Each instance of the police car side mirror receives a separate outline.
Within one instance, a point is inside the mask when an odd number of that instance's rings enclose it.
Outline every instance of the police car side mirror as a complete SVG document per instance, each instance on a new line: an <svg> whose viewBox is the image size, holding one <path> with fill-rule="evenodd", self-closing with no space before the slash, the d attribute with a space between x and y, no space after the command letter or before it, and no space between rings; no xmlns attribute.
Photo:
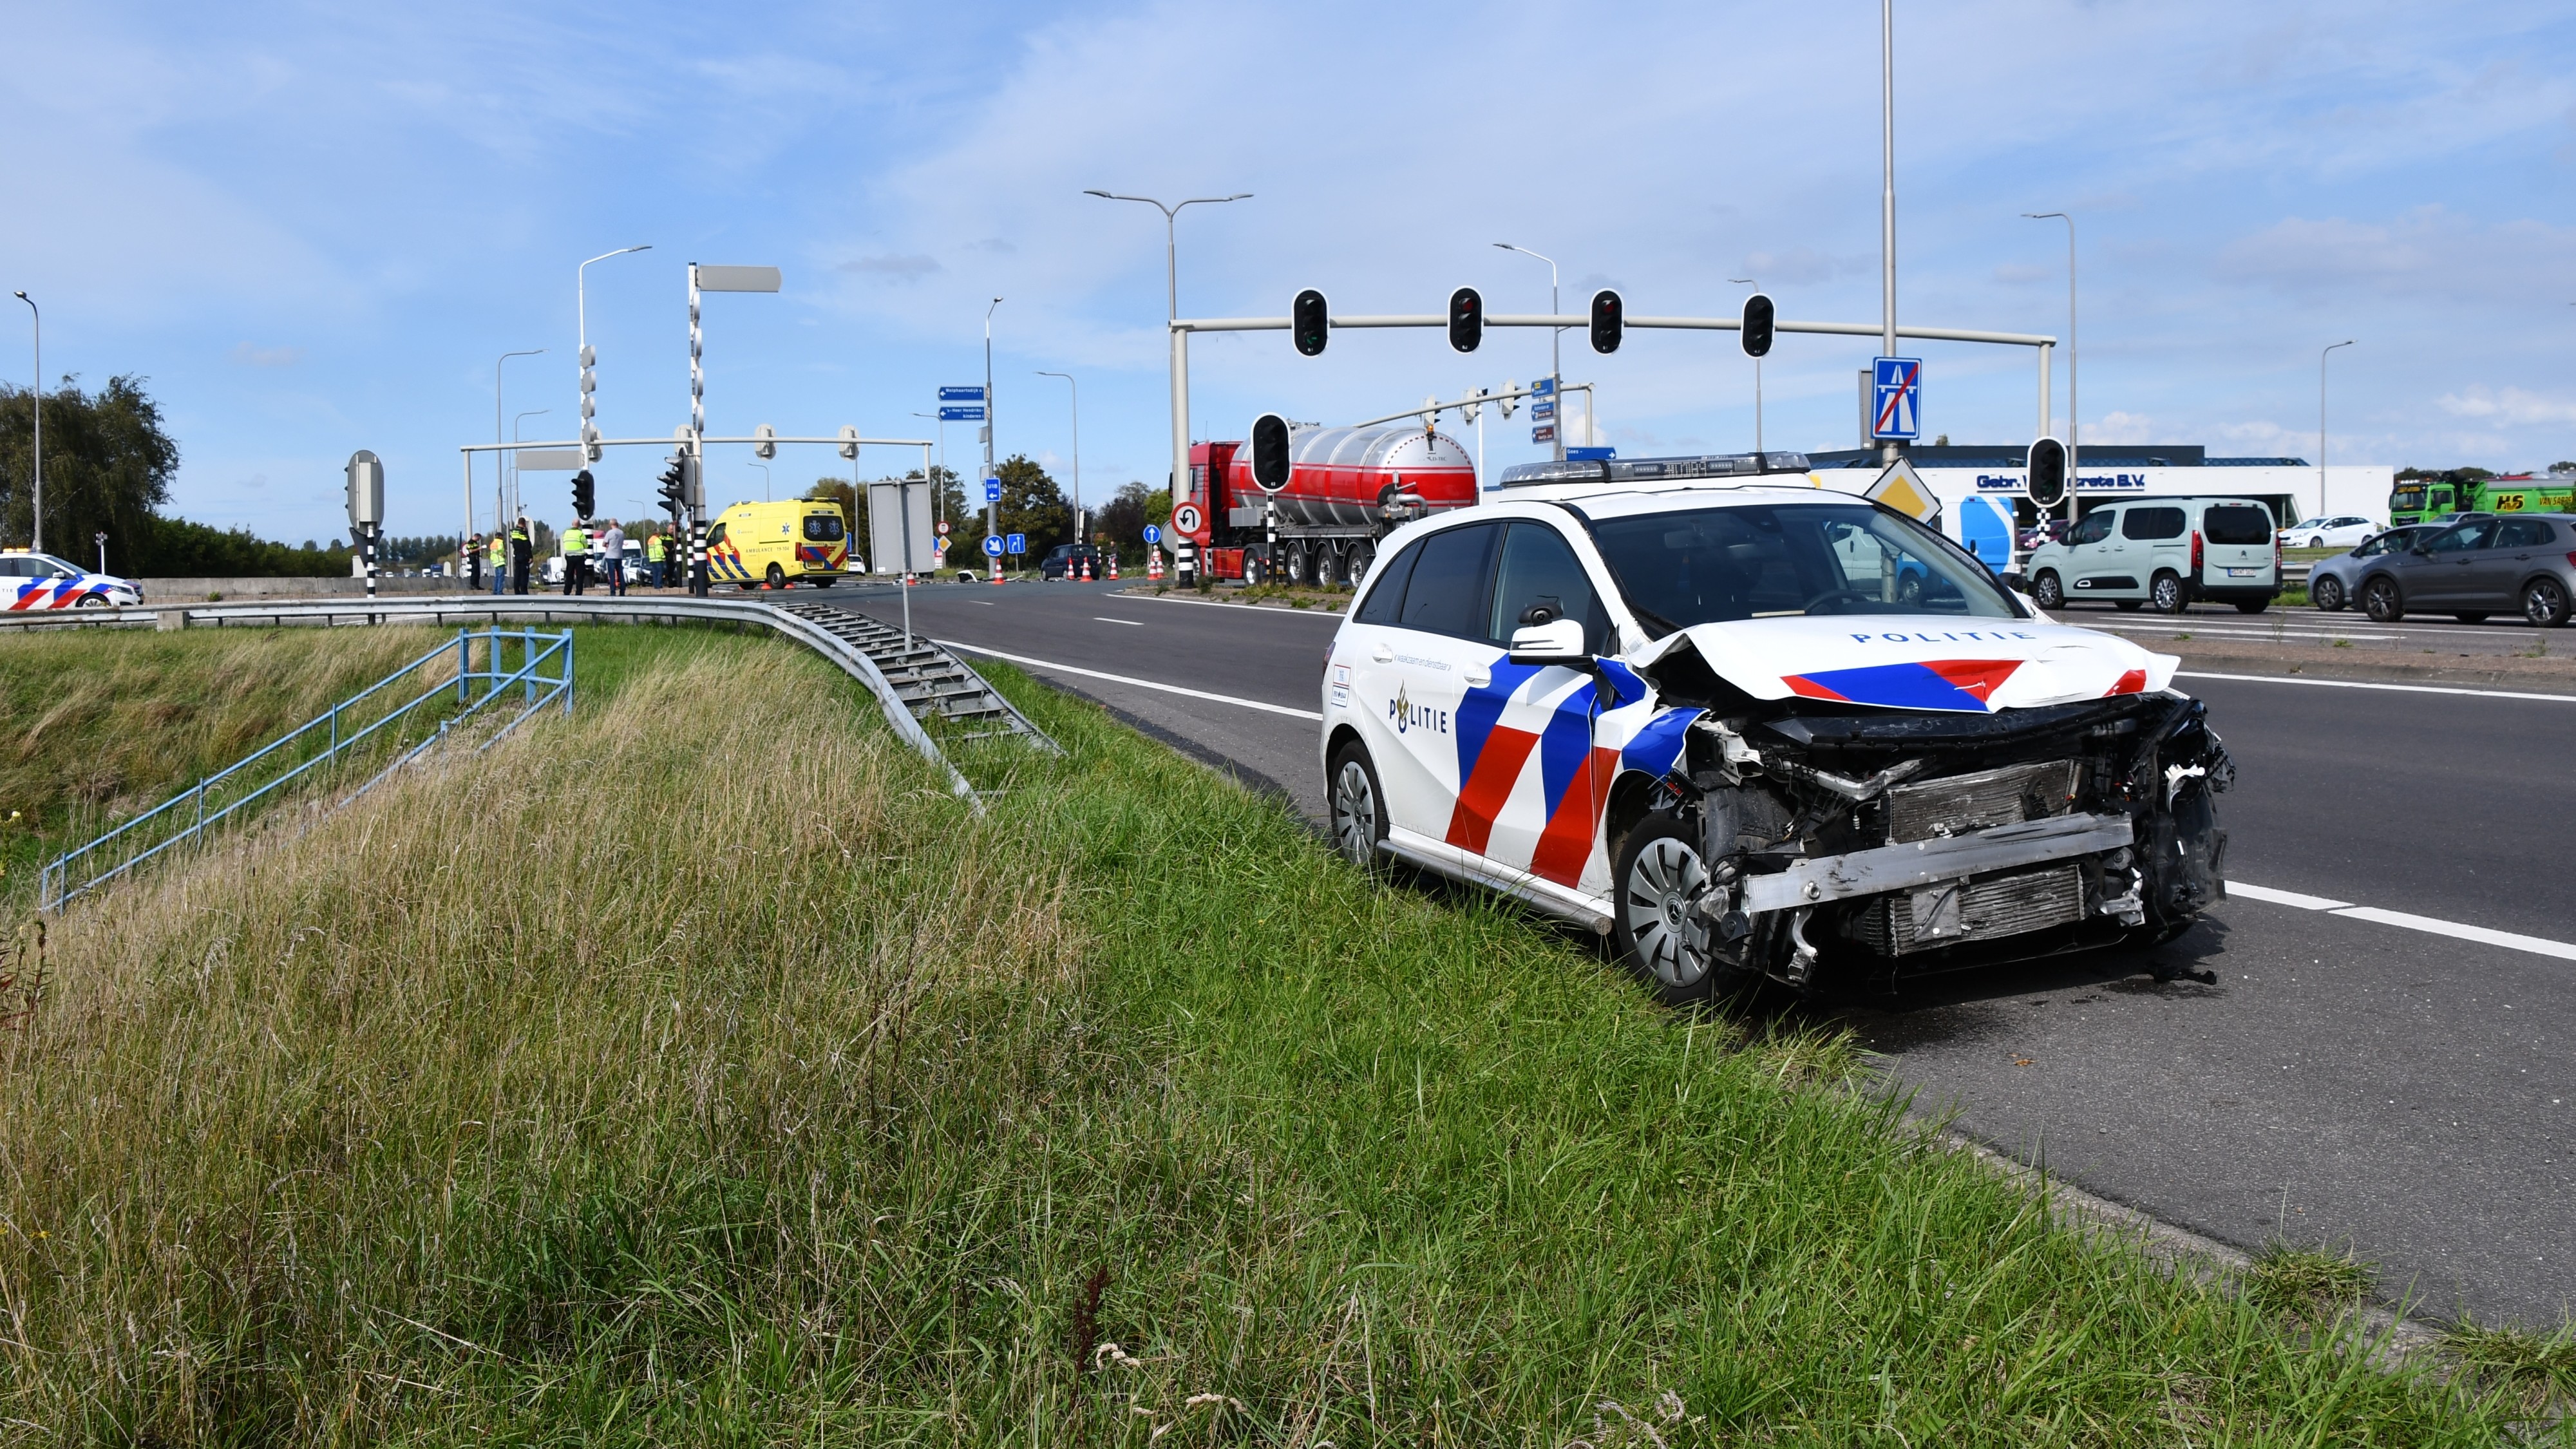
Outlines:
<svg viewBox="0 0 2576 1449"><path fill-rule="evenodd" d="M1511 637L1508 660L1517 665L1557 665L1576 666L1588 662L1591 657L1585 648L1584 627L1579 620L1555 619L1548 622L1517 628Z"/></svg>

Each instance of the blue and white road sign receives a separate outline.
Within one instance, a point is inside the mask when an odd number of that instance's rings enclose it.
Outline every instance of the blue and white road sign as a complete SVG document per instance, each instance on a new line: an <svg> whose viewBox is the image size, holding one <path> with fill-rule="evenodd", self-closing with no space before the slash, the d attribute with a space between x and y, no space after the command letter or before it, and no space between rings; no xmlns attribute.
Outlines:
<svg viewBox="0 0 2576 1449"><path fill-rule="evenodd" d="M1542 377L1534 381L1531 387L1532 393L1540 395L1547 395L1555 392L1555 379Z"/></svg>
<svg viewBox="0 0 2576 1449"><path fill-rule="evenodd" d="M1533 404L1530 410L1530 415L1534 421L1552 420L1556 415L1556 404L1552 401L1541 401Z"/></svg>
<svg viewBox="0 0 2576 1449"><path fill-rule="evenodd" d="M1920 433L1920 382L1921 360L1917 358L1877 357L1874 362L1873 438L1914 441Z"/></svg>
<svg viewBox="0 0 2576 1449"><path fill-rule="evenodd" d="M985 407L979 405L942 405L939 410L939 421L982 421L985 417Z"/></svg>
<svg viewBox="0 0 2576 1449"><path fill-rule="evenodd" d="M941 386L938 391L939 401L943 403L965 402L978 403L985 401L985 390L979 385Z"/></svg>
<svg viewBox="0 0 2576 1449"><path fill-rule="evenodd" d="M1000 536L988 535L983 540L983 550L989 557L1000 558L1004 551L1004 541Z"/></svg>
<svg viewBox="0 0 2576 1449"><path fill-rule="evenodd" d="M1144 526L1142 533L1143 540L1148 546L1158 545L1162 536L1160 526L1149 523Z"/></svg>
<svg viewBox="0 0 2576 1449"><path fill-rule="evenodd" d="M985 501L989 503L997 503L1001 501L1002 491L1000 480L996 477L987 477L984 481Z"/></svg>
<svg viewBox="0 0 2576 1449"><path fill-rule="evenodd" d="M1025 534L1016 532L1007 535L1007 551L1012 554L1023 554L1027 552Z"/></svg>

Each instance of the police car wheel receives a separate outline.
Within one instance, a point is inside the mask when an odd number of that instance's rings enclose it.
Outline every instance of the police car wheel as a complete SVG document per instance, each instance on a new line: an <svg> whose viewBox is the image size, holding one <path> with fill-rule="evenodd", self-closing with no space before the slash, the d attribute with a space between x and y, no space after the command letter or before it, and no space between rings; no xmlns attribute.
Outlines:
<svg viewBox="0 0 2576 1449"><path fill-rule="evenodd" d="M1362 870L1374 870L1379 862L1379 845L1386 839L1387 825L1382 793L1374 768L1365 748L1353 742L1335 753L1328 782L1331 832L1334 849Z"/></svg>
<svg viewBox="0 0 2576 1449"><path fill-rule="evenodd" d="M1737 993L1749 982L1750 972L1693 947L1684 911L1709 879L1693 830L1674 816L1660 813L1648 816L1621 844L1614 879L1613 941L1624 960L1669 1005L1680 1005Z"/></svg>
<svg viewBox="0 0 2576 1449"><path fill-rule="evenodd" d="M102 595L92 594L81 599L74 607L81 608L100 608L109 607L110 601Z"/></svg>

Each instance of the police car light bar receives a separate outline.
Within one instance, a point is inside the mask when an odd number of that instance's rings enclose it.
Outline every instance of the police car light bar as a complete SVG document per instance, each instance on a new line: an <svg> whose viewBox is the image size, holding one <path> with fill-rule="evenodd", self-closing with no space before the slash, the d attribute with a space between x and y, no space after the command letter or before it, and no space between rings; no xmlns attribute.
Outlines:
<svg viewBox="0 0 2576 1449"><path fill-rule="evenodd" d="M1740 477L1809 471L1809 461L1803 453L1773 452L1656 459L1597 460L1581 459L1520 464L1505 468L1492 487L1503 488L1549 483L1655 481Z"/></svg>

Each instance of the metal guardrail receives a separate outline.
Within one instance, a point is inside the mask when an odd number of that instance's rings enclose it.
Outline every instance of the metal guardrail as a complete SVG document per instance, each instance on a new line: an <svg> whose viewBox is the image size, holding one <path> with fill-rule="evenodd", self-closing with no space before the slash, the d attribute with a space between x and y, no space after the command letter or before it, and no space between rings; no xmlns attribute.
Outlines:
<svg viewBox="0 0 2576 1449"><path fill-rule="evenodd" d="M493 628L478 633L464 630L320 715L156 806L60 856L43 867L39 883L39 911L49 912L171 850L246 817L246 813L296 780L349 757L381 732L415 717L452 692L458 711L339 801L343 806L447 739L451 730L517 685L525 690L524 708L478 747L487 750L543 707L558 700L567 714L573 705L573 636L569 630L553 635ZM343 725L362 704L452 654L457 666L453 681L444 678L369 721L344 732ZM303 743L308 749L327 731L320 750L262 781L254 767ZM522 662L516 670L503 671L504 646L513 640L520 644ZM472 644L484 642L486 668L474 670ZM478 679L487 685L478 697L471 688ZM230 789L246 787L243 794L227 799ZM219 802L210 815L209 797Z"/></svg>
<svg viewBox="0 0 2576 1449"><path fill-rule="evenodd" d="M814 623L766 603L689 597L610 598L461 594L420 598L282 600L61 610L43 614L0 615L0 628L97 627L153 628L366 626L380 624L611 623L718 623L764 628L814 649L870 689L895 734L947 774L953 792L980 815L984 807L977 792L910 712L890 681L862 649Z"/></svg>

